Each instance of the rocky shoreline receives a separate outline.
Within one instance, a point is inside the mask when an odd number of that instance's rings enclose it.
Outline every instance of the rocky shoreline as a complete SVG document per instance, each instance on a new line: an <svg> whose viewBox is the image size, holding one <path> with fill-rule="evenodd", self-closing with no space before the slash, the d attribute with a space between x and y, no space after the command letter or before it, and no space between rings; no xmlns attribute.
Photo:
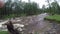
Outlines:
<svg viewBox="0 0 60 34"><path fill-rule="evenodd" d="M56 24L56 23L52 21L45 20L43 19L47 16L44 12L44 14L42 14L35 16L23 17L24 18L20 17L22 18L17 18L15 19L17 20L13 19L15 20L11 20L15 23L15 22L21 24L27 25L25 27L26 30L25 33L30 32L28 33L33 32L38 32L40 34L60 34L59 30L60 32L60 24ZM17 21L19 22L17 22L15 21Z"/></svg>

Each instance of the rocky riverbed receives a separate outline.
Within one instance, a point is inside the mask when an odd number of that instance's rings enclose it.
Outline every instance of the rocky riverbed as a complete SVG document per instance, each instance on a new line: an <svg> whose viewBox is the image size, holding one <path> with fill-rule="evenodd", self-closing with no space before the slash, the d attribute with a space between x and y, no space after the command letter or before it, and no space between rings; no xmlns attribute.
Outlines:
<svg viewBox="0 0 60 34"><path fill-rule="evenodd" d="M24 34L28 34L31 33L35 34L37 32L39 34L58 34L60 33L56 33L60 31L60 26L59 28L60 25L54 23L50 23L50 22L43 19L47 16L49 15L47 13L43 13L43 14L31 16L25 17L20 17L13 19L10 20L14 23L22 24L25 25L24 28L25 29Z"/></svg>
<svg viewBox="0 0 60 34"><path fill-rule="evenodd" d="M50 29L45 31L45 34L60 34L60 24L55 22L55 21L50 22L52 21L47 22L50 24L51 28Z"/></svg>

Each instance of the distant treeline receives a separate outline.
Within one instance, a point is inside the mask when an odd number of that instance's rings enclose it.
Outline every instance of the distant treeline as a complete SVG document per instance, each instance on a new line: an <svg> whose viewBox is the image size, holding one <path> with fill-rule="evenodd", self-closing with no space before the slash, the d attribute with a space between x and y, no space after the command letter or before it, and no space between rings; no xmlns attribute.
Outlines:
<svg viewBox="0 0 60 34"><path fill-rule="evenodd" d="M45 8L47 6L43 5L42 8L39 8L39 5L37 3L29 1L30 2L22 2L22 0L18 1L20 0L14 0L14 2L11 1L13 0L8 0L7 2L6 0L4 7L0 8L0 18L5 18L14 17L23 16L36 15L41 13L45 13L46 11L46 13L55 14L60 14L60 7L57 1L55 1L51 3L48 3L51 1L47 0L47 2L49 7Z"/></svg>

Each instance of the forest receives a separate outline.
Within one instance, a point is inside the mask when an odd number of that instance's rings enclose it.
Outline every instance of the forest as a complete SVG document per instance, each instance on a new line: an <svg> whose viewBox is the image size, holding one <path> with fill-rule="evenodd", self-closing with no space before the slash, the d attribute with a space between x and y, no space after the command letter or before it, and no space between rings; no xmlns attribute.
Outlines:
<svg viewBox="0 0 60 34"><path fill-rule="evenodd" d="M55 2L50 3L50 0L46 0L47 4L48 2L48 6L47 9L45 5L42 6L42 8L39 8L39 6L36 2L32 2L29 0L27 1L29 2L23 2L22 0L18 1L20 0L14 0L14 2L11 1L13 0L9 0L5 2L4 1L4 5L1 9L0 7L0 18L5 18L18 17L23 16L27 16L31 15L29 16L33 15L37 15L43 13L48 13L52 15L53 14L60 14L60 6L56 0L53 1Z"/></svg>

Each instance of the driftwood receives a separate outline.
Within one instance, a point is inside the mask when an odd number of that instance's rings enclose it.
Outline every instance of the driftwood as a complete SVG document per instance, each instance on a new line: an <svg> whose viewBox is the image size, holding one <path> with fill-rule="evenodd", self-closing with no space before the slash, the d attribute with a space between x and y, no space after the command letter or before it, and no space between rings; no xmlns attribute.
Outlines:
<svg viewBox="0 0 60 34"><path fill-rule="evenodd" d="M16 28L15 30L14 27L11 21L7 22L9 23L6 23L8 31L11 33L9 34L19 34L19 32Z"/></svg>

